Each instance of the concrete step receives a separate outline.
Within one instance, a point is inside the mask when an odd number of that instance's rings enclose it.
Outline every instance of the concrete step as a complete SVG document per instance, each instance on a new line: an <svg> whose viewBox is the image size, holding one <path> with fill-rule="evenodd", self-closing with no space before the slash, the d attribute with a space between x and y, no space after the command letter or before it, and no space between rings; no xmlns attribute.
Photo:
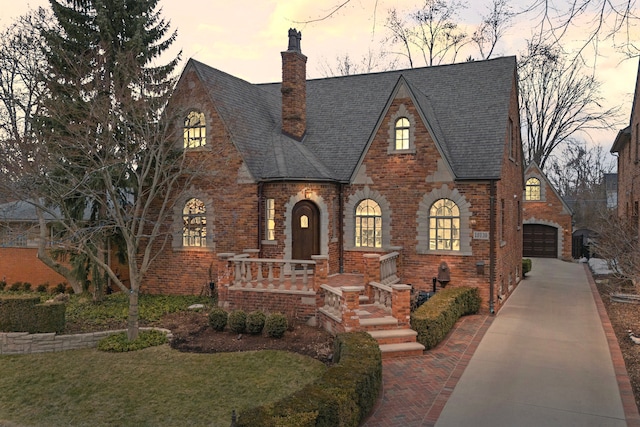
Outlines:
<svg viewBox="0 0 640 427"><path fill-rule="evenodd" d="M387 330L378 330L370 331L369 333L372 337L376 339L380 345L389 344L395 344L416 342L417 332L411 329L391 329Z"/></svg>
<svg viewBox="0 0 640 427"><path fill-rule="evenodd" d="M368 332L380 330L386 330L393 329L398 327L398 320L391 316L384 316L386 317L364 318L360 318L360 325L363 330Z"/></svg>
<svg viewBox="0 0 640 427"><path fill-rule="evenodd" d="M383 359L397 358L402 357L418 356L422 355L425 348L422 344L415 342L408 342L410 343L390 344L381 344L380 347Z"/></svg>

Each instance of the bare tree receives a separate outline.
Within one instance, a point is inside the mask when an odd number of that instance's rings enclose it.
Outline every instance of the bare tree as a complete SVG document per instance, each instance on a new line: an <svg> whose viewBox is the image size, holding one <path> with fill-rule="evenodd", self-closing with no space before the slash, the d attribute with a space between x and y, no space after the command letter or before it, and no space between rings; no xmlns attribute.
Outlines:
<svg viewBox="0 0 640 427"><path fill-rule="evenodd" d="M382 50L375 52L371 49L356 63L348 53L336 58L334 66L327 61L321 62L318 68L321 75L325 77L336 76L341 76L393 70L397 67L397 59L388 59L388 54Z"/></svg>
<svg viewBox="0 0 640 427"><path fill-rule="evenodd" d="M592 75L585 75L581 63L574 61L567 61L566 57L559 48L531 41L528 45L528 50L520 59L518 67L520 105L523 129L524 151L528 162L535 161L543 170L549 158L559 146L572 142L580 134L595 129L606 129L611 127L619 109L615 107L605 109L602 104L603 98L600 92L600 82Z"/></svg>
<svg viewBox="0 0 640 427"><path fill-rule="evenodd" d="M578 228L584 227L592 229L598 221L602 214L607 208L607 197L605 183L605 174L610 173L615 169L614 160L607 157L606 151L600 145L589 147L583 141L572 144L566 145L560 156L551 156L547 175L554 186L572 208L574 212L573 220Z"/></svg>
<svg viewBox="0 0 640 427"><path fill-rule="evenodd" d="M416 49L422 57L425 65L430 66L455 62L462 47L471 41L468 36L458 25L458 12L466 7L465 3L454 0L426 0L422 8L409 13L405 19L394 9L390 10L387 19L386 28L391 31L390 42L400 45L402 55L408 58L411 68L413 65L412 49Z"/></svg>
<svg viewBox="0 0 640 427"><path fill-rule="evenodd" d="M599 258L605 259L616 277L624 281L629 281L638 286L637 279L640 275L640 251L638 251L638 217L632 217L629 218L617 216L615 213L607 212L602 215L596 228L597 236L592 245L595 253L597 253Z"/></svg>
<svg viewBox="0 0 640 427"><path fill-rule="evenodd" d="M506 31L511 25L511 21L514 15L512 9L507 0L493 0L488 9L488 13L482 17L482 21L471 37L472 41L477 45L481 59L490 59L493 54L498 42L504 35Z"/></svg>

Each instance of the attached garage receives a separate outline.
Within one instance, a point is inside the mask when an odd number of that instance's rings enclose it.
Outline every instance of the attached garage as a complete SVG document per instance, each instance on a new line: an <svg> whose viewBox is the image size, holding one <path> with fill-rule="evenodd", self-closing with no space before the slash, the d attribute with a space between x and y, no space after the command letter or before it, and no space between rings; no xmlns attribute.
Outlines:
<svg viewBox="0 0 640 427"><path fill-rule="evenodd" d="M558 254L557 250L558 246L558 229L551 226L539 224L524 224L523 231L523 257L557 258Z"/></svg>

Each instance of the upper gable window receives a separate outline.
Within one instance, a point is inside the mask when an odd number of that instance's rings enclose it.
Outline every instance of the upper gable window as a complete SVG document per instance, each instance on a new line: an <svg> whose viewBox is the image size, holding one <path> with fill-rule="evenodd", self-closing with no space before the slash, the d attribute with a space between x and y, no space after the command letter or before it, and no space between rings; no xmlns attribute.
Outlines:
<svg viewBox="0 0 640 427"><path fill-rule="evenodd" d="M414 153L416 152L415 141L415 118L403 104L401 104L395 113L391 115L389 123L389 128L388 147L387 152L390 154L399 154Z"/></svg>
<svg viewBox="0 0 640 427"><path fill-rule="evenodd" d="M458 206L451 199L438 199L430 208L429 217L429 250L441 250L460 251L460 211Z"/></svg>
<svg viewBox="0 0 640 427"><path fill-rule="evenodd" d="M365 199L358 204L356 208L355 239L355 247L361 247L382 248L382 212L378 203L371 199Z"/></svg>
<svg viewBox="0 0 640 427"><path fill-rule="evenodd" d="M403 117L396 120L395 127L395 150L405 150L409 149L410 122L407 118Z"/></svg>
<svg viewBox="0 0 640 427"><path fill-rule="evenodd" d="M206 145L206 126L204 113L195 111L191 111L185 119L184 124L184 148L194 148L201 147Z"/></svg>
<svg viewBox="0 0 640 427"><path fill-rule="evenodd" d="M526 183L525 194L525 200L530 201L537 201L541 200L541 183L539 179L534 177L530 177L532 178L527 179Z"/></svg>

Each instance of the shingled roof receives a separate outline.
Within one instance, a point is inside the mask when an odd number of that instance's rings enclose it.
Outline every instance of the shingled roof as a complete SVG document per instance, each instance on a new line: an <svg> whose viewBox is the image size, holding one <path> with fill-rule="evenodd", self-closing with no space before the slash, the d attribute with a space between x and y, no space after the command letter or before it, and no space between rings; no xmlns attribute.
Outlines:
<svg viewBox="0 0 640 427"><path fill-rule="evenodd" d="M514 84L516 65L515 56L484 61L312 80L307 80L307 133L299 143L281 132L281 83L252 84L192 59L185 69L194 68L254 178L260 181L287 180L312 180L349 182L391 100L394 90L401 80L405 83L421 115L457 180L482 179L499 179L506 137L511 91Z"/></svg>

